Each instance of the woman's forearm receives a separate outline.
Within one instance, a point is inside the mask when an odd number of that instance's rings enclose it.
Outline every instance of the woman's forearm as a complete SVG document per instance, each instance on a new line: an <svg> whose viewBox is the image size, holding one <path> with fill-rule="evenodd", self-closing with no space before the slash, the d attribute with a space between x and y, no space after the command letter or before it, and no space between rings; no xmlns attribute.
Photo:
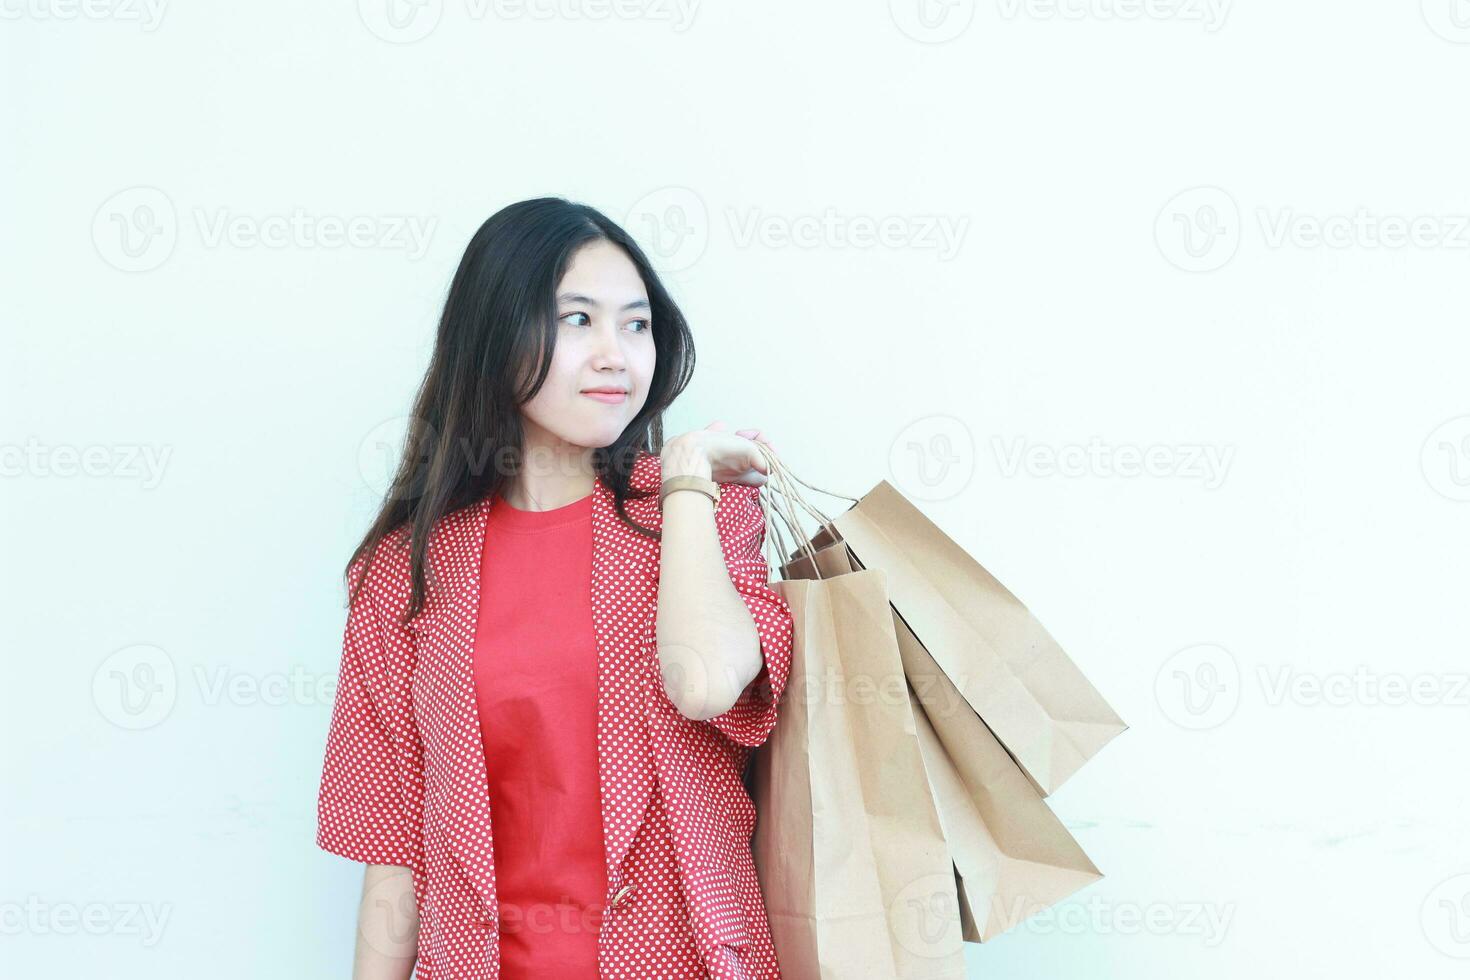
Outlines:
<svg viewBox="0 0 1470 980"><path fill-rule="evenodd" d="M352 980L409 980L414 970L418 944L419 918L411 870L401 866L370 864L365 868L362 897L359 909L356 946Z"/></svg>
<svg viewBox="0 0 1470 980"><path fill-rule="evenodd" d="M667 693L682 715L703 720L728 710L763 666L759 636L751 613L730 579L714 520L714 504L705 494L681 490L664 499L656 630L658 652ZM711 479L710 464L697 449L672 440L661 453L663 478L686 474Z"/></svg>

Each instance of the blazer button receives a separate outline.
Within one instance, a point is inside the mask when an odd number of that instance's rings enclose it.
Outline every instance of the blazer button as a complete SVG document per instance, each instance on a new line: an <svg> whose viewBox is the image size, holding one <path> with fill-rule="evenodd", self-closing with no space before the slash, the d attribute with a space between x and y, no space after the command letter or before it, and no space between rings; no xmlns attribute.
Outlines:
<svg viewBox="0 0 1470 980"><path fill-rule="evenodd" d="M628 884L616 893L612 901L612 906L616 906L620 904L623 898L633 890L634 884Z"/></svg>

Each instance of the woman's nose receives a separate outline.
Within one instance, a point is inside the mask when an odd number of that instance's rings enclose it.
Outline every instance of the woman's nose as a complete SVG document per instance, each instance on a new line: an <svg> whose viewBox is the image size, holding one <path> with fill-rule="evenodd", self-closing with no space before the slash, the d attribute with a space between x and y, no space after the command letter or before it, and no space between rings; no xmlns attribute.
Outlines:
<svg viewBox="0 0 1470 980"><path fill-rule="evenodd" d="M600 327L596 333L596 341L595 360L600 364L604 364L615 367L622 367L625 359L622 349L622 344L616 325L609 327Z"/></svg>

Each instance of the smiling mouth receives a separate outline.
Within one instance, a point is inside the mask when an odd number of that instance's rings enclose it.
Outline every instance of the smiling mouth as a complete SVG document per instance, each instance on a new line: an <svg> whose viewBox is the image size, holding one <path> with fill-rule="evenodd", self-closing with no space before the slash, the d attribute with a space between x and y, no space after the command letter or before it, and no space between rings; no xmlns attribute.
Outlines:
<svg viewBox="0 0 1470 980"><path fill-rule="evenodd" d="M627 391L585 391L581 393L586 396L607 404L617 404L623 402L628 396Z"/></svg>

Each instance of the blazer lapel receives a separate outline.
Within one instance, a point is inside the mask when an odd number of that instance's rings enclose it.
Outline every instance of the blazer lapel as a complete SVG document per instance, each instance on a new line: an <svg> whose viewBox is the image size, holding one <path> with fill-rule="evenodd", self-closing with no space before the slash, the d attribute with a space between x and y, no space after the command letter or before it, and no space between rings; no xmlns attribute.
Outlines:
<svg viewBox="0 0 1470 980"><path fill-rule="evenodd" d="M654 634L660 544L629 529L616 515L613 493L598 478L593 489L591 600L598 672L598 745L603 832L610 889L622 886L622 863L645 817L656 775L649 744L647 706L659 673ZM455 771L439 773L439 786L449 806L448 846L492 916L496 905L488 777L474 687L473 659L480 600L480 573L486 523L491 504L488 497L446 517L433 566L442 588L443 609L426 623L419 669L428 671L428 695L434 703L431 710L419 712L431 721L430 744L438 742L437 762ZM661 527L657 496L627 502L628 515L644 527ZM633 486L657 485L659 458L646 454L635 464Z"/></svg>
<svg viewBox="0 0 1470 980"><path fill-rule="evenodd" d="M613 492L598 481L593 496L592 610L598 653L599 711L598 740L603 829L610 889L622 887L621 866L644 819L656 775L649 743L647 707L659 677L654 635L660 544L632 530L616 515ZM657 529L662 525L657 496L625 503L628 516L638 524ZM634 467L633 487L644 486L657 476L658 456L643 456Z"/></svg>
<svg viewBox="0 0 1470 980"><path fill-rule="evenodd" d="M444 517L428 550L431 571L429 594L438 600L427 614L418 667L428 678L423 688L415 687L416 713L421 719L425 749L432 759L426 775L446 805L440 817L448 850L463 869L482 901L484 922L496 921L493 844L488 785L473 679L473 649L479 609L479 574L489 501L484 499Z"/></svg>

